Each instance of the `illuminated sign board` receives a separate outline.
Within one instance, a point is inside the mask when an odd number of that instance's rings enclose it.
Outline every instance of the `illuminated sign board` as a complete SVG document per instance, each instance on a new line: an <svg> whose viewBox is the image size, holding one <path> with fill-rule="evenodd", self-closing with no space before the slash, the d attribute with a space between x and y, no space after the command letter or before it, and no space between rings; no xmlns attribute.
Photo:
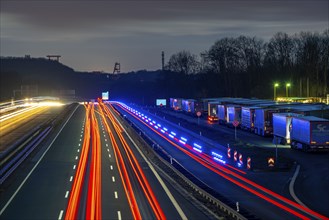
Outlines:
<svg viewBox="0 0 329 220"><path fill-rule="evenodd" d="M102 92L102 100L108 100L109 98L109 92L108 91L106 92Z"/></svg>
<svg viewBox="0 0 329 220"><path fill-rule="evenodd" d="M166 99L156 99L156 106L161 106L159 107L166 106Z"/></svg>

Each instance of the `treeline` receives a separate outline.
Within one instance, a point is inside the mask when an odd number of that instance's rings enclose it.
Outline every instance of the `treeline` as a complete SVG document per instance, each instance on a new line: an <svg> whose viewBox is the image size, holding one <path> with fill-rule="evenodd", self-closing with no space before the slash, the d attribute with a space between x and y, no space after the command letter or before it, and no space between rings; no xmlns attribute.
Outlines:
<svg viewBox="0 0 329 220"><path fill-rule="evenodd" d="M292 84L290 96L314 96L323 97L328 93L329 73L328 69L329 65L329 29L321 33L302 32L297 34L291 35L280 32L276 34L267 42L255 37L240 36L235 38L226 37L216 41L209 49L198 56L187 51L181 51L171 56L166 66L166 70L187 75L204 75L196 77L206 85L197 94L207 93L207 95L226 96L235 96L267 98L273 97L273 87L274 83L279 83L278 95L284 95L286 82Z"/></svg>

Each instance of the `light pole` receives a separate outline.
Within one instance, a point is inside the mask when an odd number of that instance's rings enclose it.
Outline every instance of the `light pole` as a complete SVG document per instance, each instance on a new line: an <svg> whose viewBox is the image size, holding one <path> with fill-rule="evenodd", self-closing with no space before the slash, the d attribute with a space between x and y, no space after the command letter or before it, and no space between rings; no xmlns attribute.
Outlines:
<svg viewBox="0 0 329 220"><path fill-rule="evenodd" d="M288 90L291 85L292 84L288 83L286 85L286 97L288 97Z"/></svg>
<svg viewBox="0 0 329 220"><path fill-rule="evenodd" d="M276 88L280 86L278 85L280 84L276 83L274 85L274 101L276 101Z"/></svg>

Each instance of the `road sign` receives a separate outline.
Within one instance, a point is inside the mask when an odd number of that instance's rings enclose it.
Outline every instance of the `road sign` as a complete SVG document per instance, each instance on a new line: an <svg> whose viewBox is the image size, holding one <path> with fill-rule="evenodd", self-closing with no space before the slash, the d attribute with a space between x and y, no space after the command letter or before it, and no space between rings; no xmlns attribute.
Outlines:
<svg viewBox="0 0 329 220"><path fill-rule="evenodd" d="M199 111L195 114L199 117L200 117L202 113Z"/></svg>
<svg viewBox="0 0 329 220"><path fill-rule="evenodd" d="M227 149L227 154L228 158L231 158L231 150L229 146Z"/></svg>
<svg viewBox="0 0 329 220"><path fill-rule="evenodd" d="M234 154L234 161L237 161L237 151L235 149Z"/></svg>
<svg viewBox="0 0 329 220"><path fill-rule="evenodd" d="M242 165L243 163L242 154L239 154L239 161Z"/></svg>
<svg viewBox="0 0 329 220"><path fill-rule="evenodd" d="M251 169L251 158L249 156L247 159L247 169Z"/></svg>
<svg viewBox="0 0 329 220"><path fill-rule="evenodd" d="M232 123L234 127L237 127L239 125L239 121L235 120L236 121L232 121L234 122Z"/></svg>
<svg viewBox="0 0 329 220"><path fill-rule="evenodd" d="M269 159L268 157L268 165L269 167L273 167L275 165L275 161L274 158L270 157Z"/></svg>

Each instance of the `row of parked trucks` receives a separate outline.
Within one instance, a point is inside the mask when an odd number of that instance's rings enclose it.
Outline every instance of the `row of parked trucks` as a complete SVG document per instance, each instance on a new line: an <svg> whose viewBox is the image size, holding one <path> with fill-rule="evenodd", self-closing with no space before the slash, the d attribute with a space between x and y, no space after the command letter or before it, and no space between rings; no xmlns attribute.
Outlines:
<svg viewBox="0 0 329 220"><path fill-rule="evenodd" d="M325 149L329 149L329 106L322 103L289 103L277 102L270 100L252 99L223 97L224 98L213 98L197 100L193 99L170 98L170 107L175 110L184 112L196 116L198 112L207 115L208 122L215 123L224 124L228 126L233 126L233 121L238 122L240 128L262 136L273 136L273 142L279 144L290 144L292 148L296 148L306 150Z"/></svg>

